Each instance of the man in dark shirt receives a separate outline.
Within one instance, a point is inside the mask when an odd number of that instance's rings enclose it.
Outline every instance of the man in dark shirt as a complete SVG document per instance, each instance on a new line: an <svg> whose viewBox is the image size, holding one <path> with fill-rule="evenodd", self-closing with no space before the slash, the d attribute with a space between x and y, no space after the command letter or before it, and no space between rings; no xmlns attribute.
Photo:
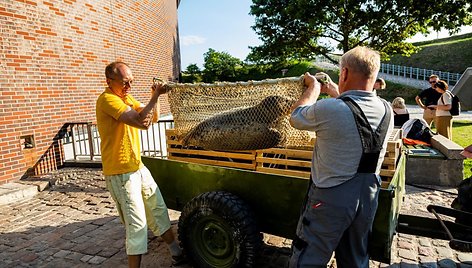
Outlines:
<svg viewBox="0 0 472 268"><path fill-rule="evenodd" d="M436 91L433 87L436 82L439 81L439 77L436 75L432 74L429 78L429 82L431 85L431 87L421 91L416 97L415 99L417 104L424 110L423 114L423 118L430 126L433 121L435 117L436 112L434 108L430 108L427 106L433 105L437 105L438 100L441 96L441 94Z"/></svg>

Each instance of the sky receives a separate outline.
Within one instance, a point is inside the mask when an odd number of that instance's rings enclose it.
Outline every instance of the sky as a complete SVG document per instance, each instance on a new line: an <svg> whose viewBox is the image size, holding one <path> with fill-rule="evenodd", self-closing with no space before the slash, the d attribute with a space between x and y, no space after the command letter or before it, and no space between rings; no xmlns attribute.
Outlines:
<svg viewBox="0 0 472 268"><path fill-rule="evenodd" d="M203 54L212 48L219 52L226 52L234 57L244 60L250 51L249 46L258 46L262 43L252 28L255 20L254 16L249 15L250 7L253 0L181 0L178 12L181 57L182 71L190 64L196 63L203 70ZM448 31L442 31L438 33L434 32L427 36L419 34L407 41L414 42L449 37ZM464 27L459 34L468 33L472 32L472 26Z"/></svg>
<svg viewBox="0 0 472 268"><path fill-rule="evenodd" d="M185 70L189 64L196 63L201 69L203 66L203 54L207 52L210 47L219 52L226 52L234 57L244 60L250 51L249 46L257 46L262 44L254 31L251 27L254 25L255 17L249 15L251 0L182 0L179 7L178 12L180 43L182 69Z"/></svg>

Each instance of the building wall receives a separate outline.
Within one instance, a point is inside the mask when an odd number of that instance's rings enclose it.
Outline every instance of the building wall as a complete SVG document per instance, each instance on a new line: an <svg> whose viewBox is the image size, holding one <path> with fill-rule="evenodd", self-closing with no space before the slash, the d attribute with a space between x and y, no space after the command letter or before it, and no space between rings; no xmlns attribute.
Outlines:
<svg viewBox="0 0 472 268"><path fill-rule="evenodd" d="M17 180L26 174L37 174L49 172L62 164L62 149L61 138L67 129L67 123L80 122L95 122L95 101L106 85L104 77L104 69L107 64L116 60L126 61L131 67L135 78L132 95L145 104L149 100L153 76L166 80L176 80L180 71L180 60L177 19L177 9L178 1L172 0L96 1L86 0L4 0L0 2L0 184ZM161 114L170 113L167 101L164 97L161 101Z"/></svg>

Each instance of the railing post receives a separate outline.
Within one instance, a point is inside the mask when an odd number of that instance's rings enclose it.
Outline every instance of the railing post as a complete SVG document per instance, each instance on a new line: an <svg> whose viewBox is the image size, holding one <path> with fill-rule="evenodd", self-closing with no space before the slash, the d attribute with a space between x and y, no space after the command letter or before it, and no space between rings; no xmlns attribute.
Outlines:
<svg viewBox="0 0 472 268"><path fill-rule="evenodd" d="M75 137L74 128L75 125L73 124L71 124L71 130L72 142L72 146L74 158L74 160L77 160L77 157L75 145L76 141Z"/></svg>
<svg viewBox="0 0 472 268"><path fill-rule="evenodd" d="M163 158L164 151L163 146L163 142L161 130L161 124L158 123L158 133L159 149L161 158ZM166 129L166 124L165 122L163 123L164 127L164 134ZM166 146L165 142L164 145L165 146ZM157 153L156 154L157 156Z"/></svg>
<svg viewBox="0 0 472 268"><path fill-rule="evenodd" d="M87 123L88 142L89 144L90 160L93 160L94 156L93 140L93 136L92 132L91 123Z"/></svg>

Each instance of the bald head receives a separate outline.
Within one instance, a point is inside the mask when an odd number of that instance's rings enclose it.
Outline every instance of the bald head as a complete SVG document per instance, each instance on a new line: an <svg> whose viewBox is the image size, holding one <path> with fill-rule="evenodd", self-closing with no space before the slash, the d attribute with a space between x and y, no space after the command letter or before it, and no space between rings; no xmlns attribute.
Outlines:
<svg viewBox="0 0 472 268"><path fill-rule="evenodd" d="M120 61L115 61L117 62L113 62L106 66L105 70L105 74L106 78L119 78L122 76L121 73L121 68L125 66L129 68L129 65L125 63Z"/></svg>
<svg viewBox="0 0 472 268"><path fill-rule="evenodd" d="M133 77L132 72L128 65L123 62L114 62L110 64L105 68L106 81L108 86L110 90L118 96L122 98L126 96L130 93L133 81Z"/></svg>

